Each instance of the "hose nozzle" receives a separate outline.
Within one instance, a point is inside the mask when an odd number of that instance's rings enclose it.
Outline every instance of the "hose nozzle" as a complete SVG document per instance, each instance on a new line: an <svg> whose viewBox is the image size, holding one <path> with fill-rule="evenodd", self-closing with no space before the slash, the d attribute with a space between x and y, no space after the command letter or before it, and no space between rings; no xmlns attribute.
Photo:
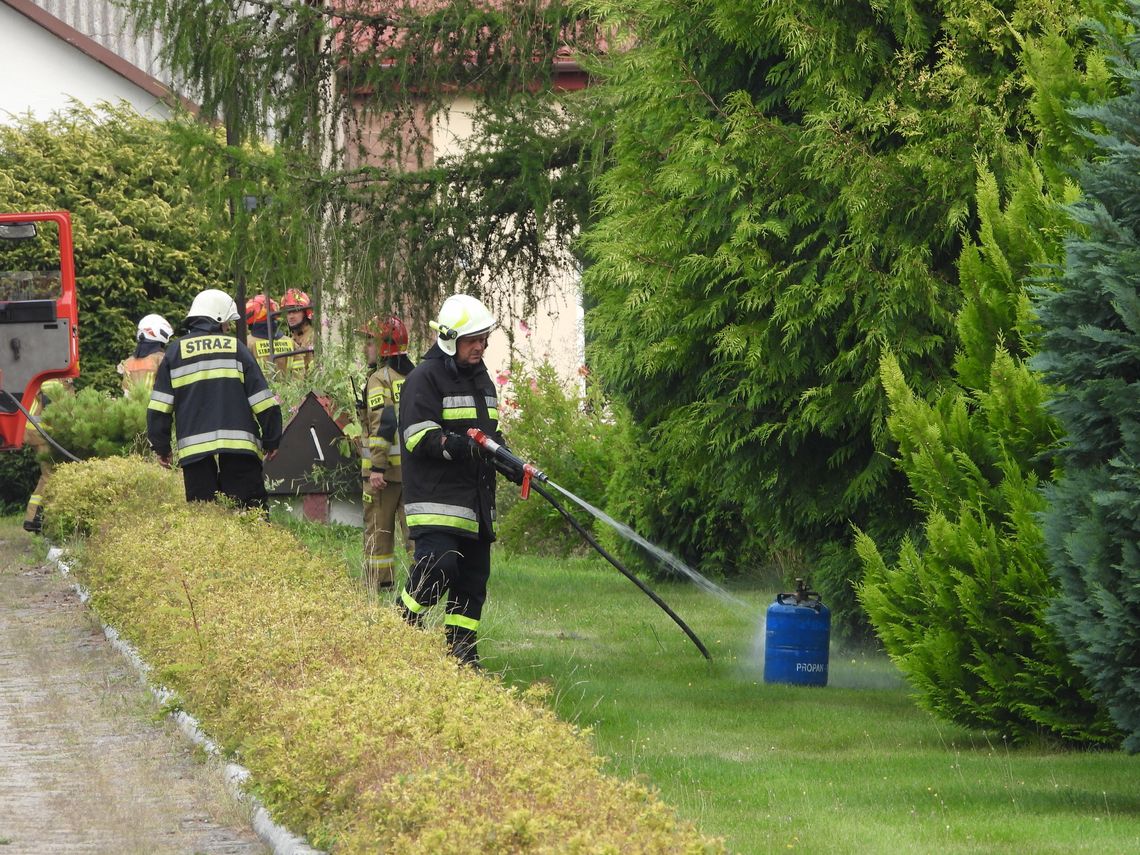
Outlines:
<svg viewBox="0 0 1140 855"><path fill-rule="evenodd" d="M547 483L548 477L538 468L516 456L506 448L492 439L484 432L477 428L470 428L467 432L468 436L481 447L513 472L521 473L521 497L525 499L529 497L531 479Z"/></svg>

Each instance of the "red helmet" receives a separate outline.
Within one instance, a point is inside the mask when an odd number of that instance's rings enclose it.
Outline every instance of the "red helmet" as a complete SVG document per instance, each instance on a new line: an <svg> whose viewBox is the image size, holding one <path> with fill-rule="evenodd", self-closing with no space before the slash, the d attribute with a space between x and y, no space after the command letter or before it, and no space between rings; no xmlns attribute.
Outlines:
<svg viewBox="0 0 1140 855"><path fill-rule="evenodd" d="M286 312L293 311L304 310L306 320L312 320L313 316L312 304L309 295L305 292L299 289L288 289L285 294L282 301L282 306Z"/></svg>
<svg viewBox="0 0 1140 855"><path fill-rule="evenodd" d="M409 338L408 332L402 321L395 315L382 319L378 316L372 318L359 328L359 332L377 340L378 344L378 355L383 356L394 356L406 353L408 348Z"/></svg>
<svg viewBox="0 0 1140 855"><path fill-rule="evenodd" d="M265 297L261 293L246 301L245 312L245 319L247 325L267 322L267 314L265 308ZM270 312L274 315L279 315L279 306L277 302L271 299L270 302Z"/></svg>

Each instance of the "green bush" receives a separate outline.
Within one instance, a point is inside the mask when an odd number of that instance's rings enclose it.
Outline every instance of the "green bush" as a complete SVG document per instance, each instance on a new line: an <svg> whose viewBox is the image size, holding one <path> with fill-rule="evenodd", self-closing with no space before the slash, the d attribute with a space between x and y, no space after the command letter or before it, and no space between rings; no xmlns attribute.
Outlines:
<svg viewBox="0 0 1140 855"><path fill-rule="evenodd" d="M182 479L178 470L163 468L155 462L136 456L106 458L79 464L68 463L57 466L45 489L45 536L58 542L65 542L77 536L90 535L106 514L114 515L127 506L158 506L184 499Z"/></svg>
<svg viewBox="0 0 1140 855"><path fill-rule="evenodd" d="M289 534L251 513L237 514L213 504L188 504L175 497L172 473L136 458L119 458L63 466L46 496L54 534L69 528L93 532L75 568L100 615L128 638L214 739L252 771L252 787L276 817L317 845L343 852L721 852L720 843L703 839L644 787L605 776L584 735L549 712L540 690L526 694L457 666L444 650L441 633L415 630L349 580L342 569L320 563Z"/></svg>
<svg viewBox="0 0 1140 855"><path fill-rule="evenodd" d="M532 369L516 363L510 375L510 390L499 403L503 432L513 452L539 467L553 482L594 506L603 506L610 477L628 449L623 409L611 408L593 385L584 393L567 387L552 365L545 362ZM563 555L588 547L551 504L533 491L527 501L520 501L518 488L500 478L498 497L500 520L498 535L505 547L520 553ZM594 518L553 488L551 493L590 531L597 535Z"/></svg>
<svg viewBox="0 0 1140 855"><path fill-rule="evenodd" d="M61 395L45 407L41 420L49 435L61 446L79 458L122 456L133 453L144 453L148 447L146 439L146 413L150 390L144 384L135 384L126 395L89 388L82 389L74 395Z"/></svg>
<svg viewBox="0 0 1140 855"><path fill-rule="evenodd" d="M919 703L944 718L969 727L991 729L1014 741L1034 741L1043 736L1075 744L1113 744L1119 737L1046 620L1046 611L1055 594L1039 518L1046 504L1041 488L1051 478L1058 426L1043 407L1049 391L1022 358L1031 322L1026 310L1024 277L1058 256L1065 215L1035 180L1020 180L1005 201L992 174L980 174L978 195L983 240L964 249L960 265L967 299L957 321L963 346L955 365L958 383L932 402L917 397L893 359L884 358L881 373L890 405L889 428L898 445L897 465L905 473L925 522L898 546L870 533L861 533L855 545L866 569L860 596L881 641L917 691ZM1026 159L1026 170L1039 176Z"/></svg>
<svg viewBox="0 0 1140 855"><path fill-rule="evenodd" d="M1124 749L1140 754L1140 515L1140 476L1140 408L1137 393L1140 370L1138 299L1140 216L1136 210L1137 120L1140 98L1136 83L1140 68L1140 48L1133 33L1140 22L1140 6L1133 2L1121 17L1128 36L1116 39L1102 28L1098 40L1113 61L1113 73L1121 94L1104 102L1089 98L1072 112L1096 147L1074 171L1083 198L1070 208L1076 224L1065 240L1065 263L1054 290L1039 292L1037 305L1042 329L1041 349L1033 362L1053 388L1049 409L1064 425L1066 436L1057 454L1061 473L1049 491L1043 526L1057 592L1048 617L1070 656L1124 735Z"/></svg>
<svg viewBox="0 0 1140 855"><path fill-rule="evenodd" d="M23 511L39 477L40 471L34 450L27 445L22 448L7 452L0 453L0 514L8 514Z"/></svg>
<svg viewBox="0 0 1140 855"><path fill-rule="evenodd" d="M194 122L160 122L142 117L131 108L102 105L97 111L79 105L44 120L27 117L0 126L0 211L68 210L73 222L82 373L77 385L116 389L120 380L114 366L133 351L138 318L155 311L178 326L194 293L205 287L225 287L223 243L228 233L224 208L202 204L202 192L225 174L225 165L200 144L191 159L184 156L187 135L203 143L214 131ZM202 174L190 174L191 161Z"/></svg>

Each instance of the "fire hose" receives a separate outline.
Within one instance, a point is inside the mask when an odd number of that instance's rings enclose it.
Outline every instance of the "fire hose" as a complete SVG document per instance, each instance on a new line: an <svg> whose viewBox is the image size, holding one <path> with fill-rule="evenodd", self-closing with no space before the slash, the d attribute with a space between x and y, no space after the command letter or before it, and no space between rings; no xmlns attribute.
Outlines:
<svg viewBox="0 0 1140 855"><path fill-rule="evenodd" d="M43 429L38 418L34 417L22 404L16 397L6 390L0 390L18 409L27 419L29 424L49 443L49 445L73 462L82 462L81 459L63 447Z"/></svg>
<svg viewBox="0 0 1140 855"><path fill-rule="evenodd" d="M614 567L631 581L670 617L684 632L708 661L712 657L703 643L689 626L657 594L625 567L603 547L594 538L543 485L548 484L555 486L541 470L518 457L477 428L472 428L467 431L468 436L481 448L490 455L498 470L509 477L520 477L521 498L527 499L532 488L551 504L568 523L585 539L587 543Z"/></svg>

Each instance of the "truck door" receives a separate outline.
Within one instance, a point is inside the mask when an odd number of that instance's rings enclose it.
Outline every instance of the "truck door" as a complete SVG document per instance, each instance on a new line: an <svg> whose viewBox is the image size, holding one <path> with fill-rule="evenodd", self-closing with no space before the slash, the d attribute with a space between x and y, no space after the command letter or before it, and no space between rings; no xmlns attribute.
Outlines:
<svg viewBox="0 0 1140 855"><path fill-rule="evenodd" d="M77 307L71 223L67 212L0 213L0 387L6 394L0 394L0 450L22 446L26 420L15 401L29 409L44 380L79 376Z"/></svg>

